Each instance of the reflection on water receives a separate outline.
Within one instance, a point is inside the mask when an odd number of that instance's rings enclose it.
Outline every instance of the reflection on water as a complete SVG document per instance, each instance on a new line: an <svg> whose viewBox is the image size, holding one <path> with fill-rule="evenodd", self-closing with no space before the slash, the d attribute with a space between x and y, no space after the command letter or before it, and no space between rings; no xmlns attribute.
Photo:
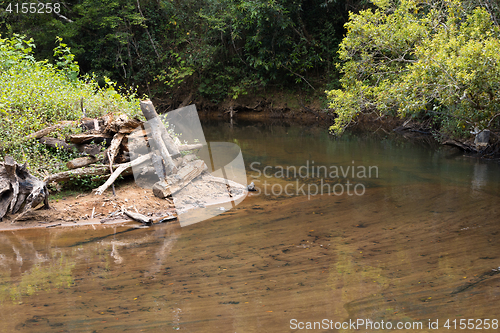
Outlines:
<svg viewBox="0 0 500 333"><path fill-rule="evenodd" d="M204 130L208 141L230 141L240 144L250 180L283 184L291 179L252 178L259 174L249 168L257 160L263 166L290 165L301 166L309 160L318 165L377 165L380 177L366 179L366 193L361 196L316 196L252 195L234 209L204 222L182 228L178 224L162 225L147 229L117 227L29 230L0 233L0 332L163 332L171 330L194 332L291 332L290 320L306 321L370 319L374 321L424 323L421 332L429 332L427 321L466 318L498 318L499 276L493 270L499 266L498 223L500 171L497 164L461 157L446 149L422 146L392 137L349 134L338 140L330 139L322 129L259 125L229 127L224 124L206 124Z"/></svg>

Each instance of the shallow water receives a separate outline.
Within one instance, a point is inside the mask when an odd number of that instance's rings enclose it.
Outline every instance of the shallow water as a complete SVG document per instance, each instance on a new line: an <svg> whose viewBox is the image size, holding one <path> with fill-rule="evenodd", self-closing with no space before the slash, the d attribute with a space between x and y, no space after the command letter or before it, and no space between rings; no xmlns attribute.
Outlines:
<svg viewBox="0 0 500 333"><path fill-rule="evenodd" d="M351 327L336 329L335 323L369 319L376 323L417 325L407 332L454 331L476 331L459 329L461 319L499 319L500 274L492 270L500 267L499 242L500 167L497 163L468 158L430 142L413 142L383 134L350 133L337 140L329 138L324 129L264 124L242 124L232 127L224 123L204 124L206 140L235 142L240 145L247 168L248 181L254 181L261 193L253 193L235 208L209 220L182 228L176 224L162 225L147 229L107 226L17 231L0 233L0 332L164 332L174 330L190 332L283 332L306 331L356 332ZM362 167L377 166L378 177L351 177L312 177L313 166ZM312 195L317 186L340 184L335 189L345 188L347 181L364 189L363 195L334 194ZM309 165L309 177L275 174L279 167L299 167ZM301 330L298 322L322 322L326 318L332 326ZM359 326L359 332L385 331ZM438 320L438 330L428 329L429 320L434 323ZM294 191L303 184L306 194ZM287 185L291 196L281 192ZM451 328L444 327L448 318Z"/></svg>

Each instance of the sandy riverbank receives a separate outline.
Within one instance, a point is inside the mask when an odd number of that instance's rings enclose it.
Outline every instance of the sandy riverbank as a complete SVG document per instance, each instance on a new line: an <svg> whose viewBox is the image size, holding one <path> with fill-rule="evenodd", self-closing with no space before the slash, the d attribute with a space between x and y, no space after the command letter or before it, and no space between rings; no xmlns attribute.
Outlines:
<svg viewBox="0 0 500 333"><path fill-rule="evenodd" d="M131 212L139 213L152 218L155 224L169 217L168 223L178 223L177 219L171 218L192 209L218 205L231 200L225 185L218 182L206 181L212 179L199 177L193 181L191 185L177 194L175 199L177 207L172 199L161 199L154 196L151 190L142 188L135 183L131 177L116 184L116 197L109 188L103 195L96 195L90 191L78 194L52 194L49 199L50 209L39 209L29 212L22 216L18 214L6 216L0 224L0 231L16 230L30 228L69 227L92 225L124 224L129 223L141 227L141 223L135 222L122 213L124 209ZM247 193L242 192L243 184L240 188L233 188L239 198ZM203 186L205 191L193 191L192 188L199 188Z"/></svg>

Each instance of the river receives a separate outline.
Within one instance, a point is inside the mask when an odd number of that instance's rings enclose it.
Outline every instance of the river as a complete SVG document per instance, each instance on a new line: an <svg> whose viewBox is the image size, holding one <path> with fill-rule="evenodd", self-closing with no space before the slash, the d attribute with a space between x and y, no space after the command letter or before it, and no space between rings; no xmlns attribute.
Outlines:
<svg viewBox="0 0 500 333"><path fill-rule="evenodd" d="M246 167L248 182L253 181L259 189L234 208L208 220L184 227L174 223L144 229L110 226L21 230L0 233L0 332L166 332L177 330L188 332L387 332L399 326L409 332L459 332L498 327L500 316L500 273L499 215L500 201L500 168L498 163L463 156L452 149L433 144L430 140L413 142L389 133L349 132L337 139L329 137L325 129L266 123L242 123L234 125L214 122L203 125L207 141L232 142L240 146Z"/></svg>

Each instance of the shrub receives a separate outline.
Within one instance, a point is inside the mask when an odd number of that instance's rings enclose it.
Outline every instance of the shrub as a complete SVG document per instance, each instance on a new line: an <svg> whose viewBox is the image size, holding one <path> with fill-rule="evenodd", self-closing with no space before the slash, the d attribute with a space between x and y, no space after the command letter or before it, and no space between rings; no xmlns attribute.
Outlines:
<svg viewBox="0 0 500 333"><path fill-rule="evenodd" d="M331 108L335 109L339 116L330 131L339 134L360 112L375 111L384 114L416 117L429 116L440 119L442 125L441 130L454 137L464 137L469 131L494 127L496 118L500 113L500 56L498 52L500 45L500 30L486 9L480 7L467 9L460 1L448 0L435 2L375 0L376 10L366 10L350 16L350 20L346 25L348 32L340 46L339 55L342 60L342 89L327 91Z"/></svg>
<svg viewBox="0 0 500 333"><path fill-rule="evenodd" d="M0 38L0 156L11 155L20 163L28 163L31 172L39 176L65 170L65 162L78 154L50 149L34 140L25 140L27 135L63 120L77 120L82 117L81 100L86 108L88 117L98 117L108 113L124 113L132 117L139 115L139 102L134 92L119 94L115 83L105 78L106 86L100 87L95 76L77 77L79 69L69 48L57 37L58 46L54 49L55 65L46 60L36 61L33 56L34 41L15 34L13 38L5 39ZM63 138L69 134L80 131L74 127L54 134Z"/></svg>

